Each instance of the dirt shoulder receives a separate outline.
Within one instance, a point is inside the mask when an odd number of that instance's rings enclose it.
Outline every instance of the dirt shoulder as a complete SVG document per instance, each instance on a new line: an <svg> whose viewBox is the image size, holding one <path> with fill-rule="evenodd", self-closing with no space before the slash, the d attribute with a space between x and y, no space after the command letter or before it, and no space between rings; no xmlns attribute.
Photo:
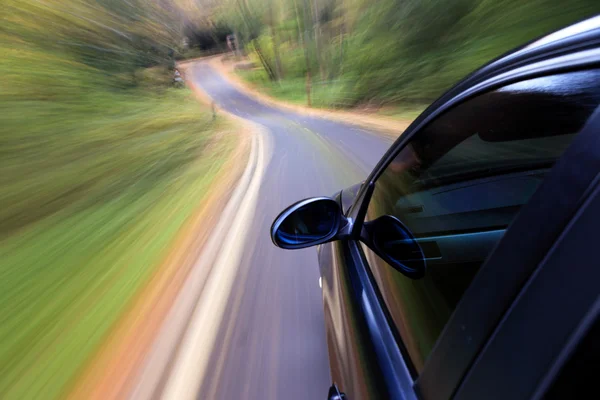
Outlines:
<svg viewBox="0 0 600 400"><path fill-rule="evenodd" d="M410 124L413 120L401 120L389 118L382 116L375 116L355 111L348 111L330 110L314 108L293 104L271 97L261 92L260 89L244 81L235 73L234 69L237 62L229 61L226 56L221 55L205 59L212 66L216 69L234 86L265 104L293 111L300 114L321 117L330 119L359 126L362 128L376 131L395 140Z"/></svg>
<svg viewBox="0 0 600 400"><path fill-rule="evenodd" d="M123 399L127 398L136 382L137 376L156 337L179 292L200 255L220 217L223 206L228 200L246 166L251 143L251 135L248 131L254 128L237 119L231 121L232 128L218 136L236 134L236 146L214 180L206 196L199 205L197 210L178 234L169 253L147 284L124 313L118 324L79 378L70 392L68 398L73 399ZM210 100L201 92L192 88L197 98L210 105Z"/></svg>

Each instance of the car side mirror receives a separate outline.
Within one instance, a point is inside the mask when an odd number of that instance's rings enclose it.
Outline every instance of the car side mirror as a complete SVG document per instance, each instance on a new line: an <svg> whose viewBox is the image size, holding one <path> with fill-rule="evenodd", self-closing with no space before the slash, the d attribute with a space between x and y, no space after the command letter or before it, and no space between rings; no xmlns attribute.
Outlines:
<svg viewBox="0 0 600 400"><path fill-rule="evenodd" d="M300 249L328 242L339 238L340 231L347 223L345 218L342 214L341 209L338 203L332 199L325 197L318 197L302 200L292 205L283 211L275 220L271 228L271 237L274 244L280 248L289 249Z"/></svg>
<svg viewBox="0 0 600 400"><path fill-rule="evenodd" d="M410 231L400 220L395 217L388 215L384 215L374 220L366 222L363 226L364 231L361 235L361 240L379 256L391 266L406 276L413 279L420 279L425 275L426 265L424 254L419 244Z"/></svg>

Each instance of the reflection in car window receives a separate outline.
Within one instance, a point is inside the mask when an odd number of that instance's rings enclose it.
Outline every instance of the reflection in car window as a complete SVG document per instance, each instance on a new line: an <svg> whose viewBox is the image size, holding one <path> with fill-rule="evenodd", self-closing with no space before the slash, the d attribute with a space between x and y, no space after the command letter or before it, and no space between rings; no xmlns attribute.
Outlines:
<svg viewBox="0 0 600 400"><path fill-rule="evenodd" d="M394 323L416 370L420 372L440 333L472 279L522 205L526 203L555 161L560 156L600 102L600 71L581 71L519 82L468 100L440 116L416 135L399 153L377 180L367 214L367 220L373 220L383 215L395 215L410 229L421 245L427 262L427 273L423 279L411 280L386 264L364 245L364 251Z"/></svg>

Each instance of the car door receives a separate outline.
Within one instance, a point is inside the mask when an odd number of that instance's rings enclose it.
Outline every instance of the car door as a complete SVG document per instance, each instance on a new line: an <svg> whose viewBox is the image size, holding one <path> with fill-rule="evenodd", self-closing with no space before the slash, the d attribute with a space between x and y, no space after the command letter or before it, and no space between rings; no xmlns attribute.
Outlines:
<svg viewBox="0 0 600 400"><path fill-rule="evenodd" d="M528 64L528 72L505 73L503 80L493 77L443 109L399 142L365 184L348 216L358 227L387 214L397 217L410 229L423 250L428 269L422 279L412 279L401 269L394 269L364 244L349 240L336 242L321 249L320 258L323 269L323 293L333 380L349 399L378 398L411 398L440 399L451 398L501 317L568 221L579 200L598 171L591 168L580 171L575 154L585 148L585 142L578 137L600 102L600 72L589 65L573 64L571 70L537 69ZM568 148L570 163L563 162Z"/></svg>
<svg viewBox="0 0 600 400"><path fill-rule="evenodd" d="M573 213L542 259L533 264L533 268L510 305L504 312L454 393L454 399L498 399L563 398L598 398L598 390L593 383L593 377L585 370L597 368L599 360L598 346L592 343L598 339L597 319L600 308L600 271L596 262L597 223L600 218L600 146L600 116L598 112L581 134L580 140L569 149L561 163L566 167L568 159L575 157L580 160L570 160L571 168L577 163L596 175L579 198ZM493 267L510 262L511 252L503 252L493 255L483 269L474 286L489 280ZM513 246L515 238L510 231L500 247ZM561 174L577 180L576 174L563 170ZM569 365L564 362L569 357L575 361ZM560 369L564 370L562 378L556 373ZM521 269L531 269L524 265L515 265ZM582 361L589 363L586 368L581 368ZM581 354L581 346L585 347L585 354ZM484 304L488 300L480 297Z"/></svg>

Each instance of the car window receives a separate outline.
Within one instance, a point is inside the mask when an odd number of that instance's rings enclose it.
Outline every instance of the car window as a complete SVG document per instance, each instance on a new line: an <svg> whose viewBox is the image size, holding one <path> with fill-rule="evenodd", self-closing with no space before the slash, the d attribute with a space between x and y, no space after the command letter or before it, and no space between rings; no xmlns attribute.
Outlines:
<svg viewBox="0 0 600 400"><path fill-rule="evenodd" d="M372 220L384 215L391 215L400 219L418 240L426 259L427 271L423 279L413 280L392 268L366 247L362 246L391 318L416 370L420 372L443 328L479 268L523 205L527 202L556 160L563 152L600 102L600 71L592 70L542 77L512 84L470 99L443 114L415 135L390 163L376 181L365 219Z"/></svg>

